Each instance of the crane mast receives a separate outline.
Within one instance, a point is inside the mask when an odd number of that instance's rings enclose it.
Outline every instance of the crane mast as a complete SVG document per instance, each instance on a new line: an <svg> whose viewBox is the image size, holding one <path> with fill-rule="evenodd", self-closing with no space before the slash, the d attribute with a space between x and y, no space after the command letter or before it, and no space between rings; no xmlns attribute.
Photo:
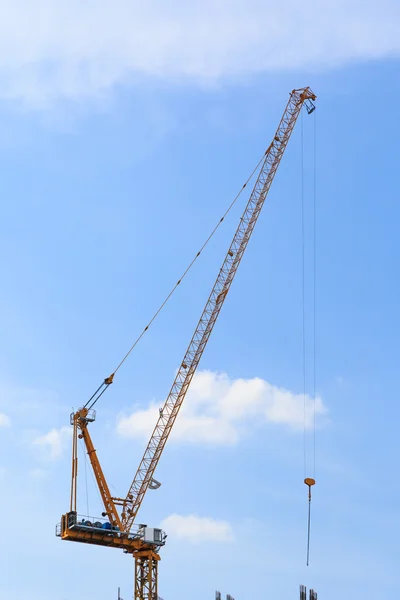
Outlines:
<svg viewBox="0 0 400 600"><path fill-rule="evenodd" d="M57 526L56 533L61 539L119 548L135 557L135 600L158 600L158 551L165 543L165 535L161 530L149 528L145 525L134 526L134 522L148 488L160 485L153 478L157 465L204 351L252 234L275 175L303 105L309 114L315 110L313 102L317 98L308 86L291 92L288 102L273 139L266 151L260 172L222 265L163 407L127 495L125 499L112 497L89 433L88 424L95 420L96 413L89 404L96 395L95 402L112 382L114 374L107 378L86 405L71 415L71 423L74 427L73 436L72 473L70 511L62 516L61 524ZM76 507L78 466L77 449L77 438L83 439L93 470L104 506L103 517L107 517L107 522L79 520ZM122 507L120 516L116 506Z"/></svg>
<svg viewBox="0 0 400 600"><path fill-rule="evenodd" d="M265 153L265 159L252 192L204 309L171 388L151 437L128 493L122 512L122 525L124 530L129 530L133 523L138 512L144 496L151 482L160 457L202 356L227 294L233 281L273 180L303 104L305 102L309 112L315 110L312 101L316 97L308 87L300 90L293 90L273 140Z"/></svg>

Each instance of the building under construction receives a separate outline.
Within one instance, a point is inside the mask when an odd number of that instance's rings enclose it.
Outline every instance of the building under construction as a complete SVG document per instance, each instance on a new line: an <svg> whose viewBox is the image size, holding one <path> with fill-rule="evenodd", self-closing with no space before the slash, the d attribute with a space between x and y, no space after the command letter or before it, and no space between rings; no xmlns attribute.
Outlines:
<svg viewBox="0 0 400 600"><path fill-rule="evenodd" d="M300 585L300 600L307 600L307 589L304 585ZM309 592L309 600L317 600L317 592L312 589L310 589Z"/></svg>
<svg viewBox="0 0 400 600"><path fill-rule="evenodd" d="M304 585L300 585L300 600L307 600L307 589ZM309 592L309 596L308 600L318 600L317 592L310 588ZM222 596L220 591L215 591L215 600L222 600ZM226 600L236 600L229 594L226 595ZM118 588L118 600L123 600L120 593L120 588ZM157 600L163 600L159 595Z"/></svg>
<svg viewBox="0 0 400 600"><path fill-rule="evenodd" d="M307 600L307 589L304 585L300 585L300 600ZM318 596L316 591L310 588L309 592L309 596L308 600L318 600ZM217 591L215 593L215 600L222 600L221 592ZM234 600L234 599L231 595L227 594L226 596L226 600Z"/></svg>

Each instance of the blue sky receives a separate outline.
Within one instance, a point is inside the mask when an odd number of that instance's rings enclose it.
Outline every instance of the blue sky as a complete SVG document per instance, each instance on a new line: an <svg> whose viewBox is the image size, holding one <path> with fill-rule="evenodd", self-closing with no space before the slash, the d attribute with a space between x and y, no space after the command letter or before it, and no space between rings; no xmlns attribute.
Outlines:
<svg viewBox="0 0 400 600"><path fill-rule="evenodd" d="M316 115L304 115L307 335L312 338L312 152L314 123L317 136L317 403L316 486L313 494L311 564L305 568L307 490L304 484L301 277L301 127L298 123L247 251L200 366L200 371L155 475L164 485L145 498L139 520L166 528L169 537L160 562L160 595L166 600L213 598L215 588L242 600L256 596L296 599L300 582L317 590L321 599L394 596L399 586L399 496L397 348L400 330L398 311L399 216L398 196L399 82L399 6L395 3L326 2L297 9L291 1L281 8L257 0L184 5L174 2L140 4L121 1L84 4L41 2L39 12L21 2L2 8L0 135L2 213L0 247L2 281L1 310L0 432L3 535L0 598L55 600L113 599L119 585L125 600L132 595L133 563L122 553L61 542L54 534L55 525L69 506L70 464L69 413L87 399L105 376L109 375L219 219L271 141L291 89L309 84L318 96ZM113 491L124 495L134 474L159 404L164 400L230 241L246 197L242 197L199 261L99 403L92 436ZM84 459L81 453L79 511L97 515L102 511L90 472L86 494ZM312 394L312 345L308 347L307 391ZM312 475L312 431L307 431L308 473Z"/></svg>

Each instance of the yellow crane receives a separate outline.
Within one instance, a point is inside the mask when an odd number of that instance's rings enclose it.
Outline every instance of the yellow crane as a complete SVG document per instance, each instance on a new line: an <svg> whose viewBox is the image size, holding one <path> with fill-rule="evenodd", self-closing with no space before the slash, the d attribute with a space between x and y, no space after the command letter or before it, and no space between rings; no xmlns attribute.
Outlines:
<svg viewBox="0 0 400 600"><path fill-rule="evenodd" d="M292 90L282 117L272 141L265 153L261 169L230 246L199 321L158 419L132 483L125 498L118 498L111 495L89 432L89 424L95 420L96 413L93 407L107 388L112 384L115 372L106 378L84 406L71 415L71 423L73 427L72 458L72 476L69 512L63 515L55 532L61 539L122 549L126 553L133 555L135 562L135 600L158 600L158 574L159 550L165 543L166 534L160 529L135 524L135 519L148 488L156 489L160 484L154 478L155 471L166 443L212 331L242 258L300 112L304 104L309 114L315 110L314 102L316 98L310 87ZM104 506L103 519L94 522L77 516L78 438L83 439Z"/></svg>

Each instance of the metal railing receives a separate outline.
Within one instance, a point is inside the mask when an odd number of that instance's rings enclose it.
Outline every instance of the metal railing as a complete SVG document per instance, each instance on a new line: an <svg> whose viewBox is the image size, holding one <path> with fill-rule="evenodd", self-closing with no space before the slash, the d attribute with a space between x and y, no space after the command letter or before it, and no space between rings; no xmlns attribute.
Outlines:
<svg viewBox="0 0 400 600"><path fill-rule="evenodd" d="M77 529L89 531L96 531L104 534L131 539L143 538L144 534L143 525L134 525L129 533L121 532L118 527L112 527L108 519L97 517L77 514L76 517L76 522L69 526L70 529ZM62 530L61 523L56 524L56 536L61 538Z"/></svg>

